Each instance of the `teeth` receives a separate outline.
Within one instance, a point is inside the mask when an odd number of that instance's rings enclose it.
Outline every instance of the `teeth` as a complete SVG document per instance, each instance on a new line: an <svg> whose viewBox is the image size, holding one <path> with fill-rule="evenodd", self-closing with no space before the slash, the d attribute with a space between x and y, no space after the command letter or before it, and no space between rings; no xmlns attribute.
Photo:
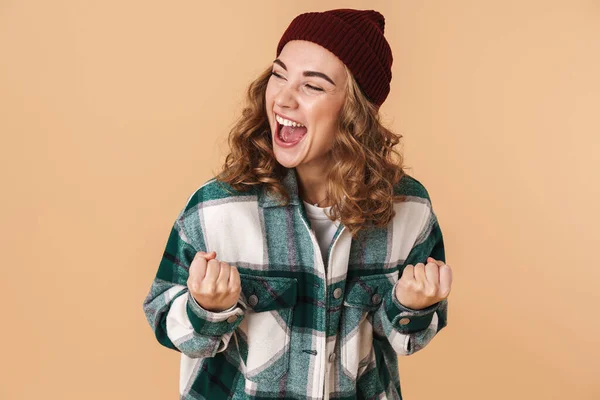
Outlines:
<svg viewBox="0 0 600 400"><path fill-rule="evenodd" d="M276 120L281 124L285 126L302 127L304 127L304 125L297 123L293 121L288 120L283 118L278 115L275 115Z"/></svg>

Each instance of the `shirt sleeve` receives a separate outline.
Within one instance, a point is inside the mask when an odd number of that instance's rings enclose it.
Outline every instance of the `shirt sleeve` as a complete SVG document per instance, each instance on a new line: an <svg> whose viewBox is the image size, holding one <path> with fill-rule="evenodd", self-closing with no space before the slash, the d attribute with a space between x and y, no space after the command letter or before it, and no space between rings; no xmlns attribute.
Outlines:
<svg viewBox="0 0 600 400"><path fill-rule="evenodd" d="M146 317L159 343L169 348L182 352L191 358L212 357L218 352L225 350L234 331L241 322L245 314L239 303L227 310L220 312L211 312L202 308L189 293L187 286L190 265L198 251L207 251L197 243L204 243L204 240L191 240L185 228L186 207L179 214L171 229L157 272L143 306ZM195 238L203 236L199 226L193 233Z"/></svg>
<svg viewBox="0 0 600 400"><path fill-rule="evenodd" d="M397 280L391 290L384 295L384 300L374 316L374 329L381 335L387 337L391 345L399 355L410 355L422 349L432 340L435 335L447 325L448 298L423 309L417 310L406 307L399 302L395 294L398 283ZM399 278L407 265L415 265L419 263L426 263L428 257L445 262L445 252L442 232L436 216L430 209L417 241L411 250L407 258L400 267Z"/></svg>

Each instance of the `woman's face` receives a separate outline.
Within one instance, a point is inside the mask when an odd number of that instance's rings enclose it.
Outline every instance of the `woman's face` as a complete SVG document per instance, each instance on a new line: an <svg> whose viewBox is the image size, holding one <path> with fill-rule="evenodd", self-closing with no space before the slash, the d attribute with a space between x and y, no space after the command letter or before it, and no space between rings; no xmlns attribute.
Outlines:
<svg viewBox="0 0 600 400"><path fill-rule="evenodd" d="M345 98L347 78L343 63L331 52L317 44L306 41L295 40L287 43L273 64L272 73L266 89L266 108L272 135L274 152L278 162L285 167L292 168L302 164L327 167L328 163L328 153L332 146L337 130L337 120ZM295 127L282 125L280 117L304 125ZM276 136L279 131L288 140L287 144ZM284 120L284 124L290 124Z"/></svg>

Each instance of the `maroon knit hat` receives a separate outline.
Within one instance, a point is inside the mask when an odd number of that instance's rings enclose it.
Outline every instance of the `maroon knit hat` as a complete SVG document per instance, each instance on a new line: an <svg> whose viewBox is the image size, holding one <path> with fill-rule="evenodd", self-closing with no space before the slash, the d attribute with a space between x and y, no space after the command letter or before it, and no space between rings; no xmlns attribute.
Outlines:
<svg viewBox="0 0 600 400"><path fill-rule="evenodd" d="M290 24L280 40L277 49L277 57L287 42L294 40L304 40L316 43L327 49L337 56L350 70L368 99L378 107L383 103L390 91L392 56L390 47L384 36L385 19L381 13L372 10L336 9L323 12L311 12L298 15Z"/></svg>

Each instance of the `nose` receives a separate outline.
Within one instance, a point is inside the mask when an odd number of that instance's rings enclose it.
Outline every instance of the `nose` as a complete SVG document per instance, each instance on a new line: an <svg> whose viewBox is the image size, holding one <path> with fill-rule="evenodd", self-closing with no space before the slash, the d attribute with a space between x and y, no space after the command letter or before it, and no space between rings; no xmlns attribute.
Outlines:
<svg viewBox="0 0 600 400"><path fill-rule="evenodd" d="M295 98L296 94L293 89L288 85L282 85L276 95L274 99L276 105L281 108L296 108L298 105L296 97Z"/></svg>

